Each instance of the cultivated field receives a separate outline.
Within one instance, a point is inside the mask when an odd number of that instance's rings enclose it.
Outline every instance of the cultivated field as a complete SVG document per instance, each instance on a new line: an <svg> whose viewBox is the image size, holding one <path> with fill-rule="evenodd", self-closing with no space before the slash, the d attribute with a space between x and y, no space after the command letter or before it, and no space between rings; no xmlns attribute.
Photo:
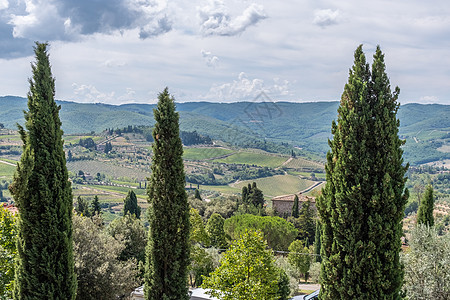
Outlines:
<svg viewBox="0 0 450 300"><path fill-rule="evenodd" d="M242 164L255 165L263 167L269 167L274 168L279 167L289 158L285 157L277 156L263 153L241 152L236 153L225 158L221 159L214 160L215 162Z"/></svg>
<svg viewBox="0 0 450 300"><path fill-rule="evenodd" d="M184 148L183 159L190 160L202 160L220 157L234 152L233 150L221 148L211 147L203 147L199 148Z"/></svg>
<svg viewBox="0 0 450 300"><path fill-rule="evenodd" d="M302 179L296 176L290 175L278 175L269 177L243 181L231 186L238 188L241 190L243 186L256 182L258 188L261 189L266 197L271 197L283 195L296 193L305 189L310 186L314 184L315 182L308 180Z"/></svg>

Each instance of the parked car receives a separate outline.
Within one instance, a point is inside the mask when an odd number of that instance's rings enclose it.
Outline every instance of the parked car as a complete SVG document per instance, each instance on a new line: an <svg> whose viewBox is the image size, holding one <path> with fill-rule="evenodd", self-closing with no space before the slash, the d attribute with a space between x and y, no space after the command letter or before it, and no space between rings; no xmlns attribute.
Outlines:
<svg viewBox="0 0 450 300"><path fill-rule="evenodd" d="M317 290L307 295L303 295L295 296L289 300L316 300L318 299L319 291L321 290Z"/></svg>
<svg viewBox="0 0 450 300"><path fill-rule="evenodd" d="M321 290L317 290L307 295L303 296L302 300L309 300L318 299L319 295L319 291Z"/></svg>

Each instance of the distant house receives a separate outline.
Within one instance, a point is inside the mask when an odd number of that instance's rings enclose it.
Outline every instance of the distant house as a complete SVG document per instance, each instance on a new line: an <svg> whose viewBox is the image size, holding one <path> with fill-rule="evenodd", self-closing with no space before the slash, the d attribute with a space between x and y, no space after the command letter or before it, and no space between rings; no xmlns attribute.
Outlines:
<svg viewBox="0 0 450 300"><path fill-rule="evenodd" d="M199 288L194 289L189 291L190 296L190 300L217 300L219 299L210 296L205 293L207 290ZM144 299L144 287L142 286L133 291L129 297L133 300L139 300Z"/></svg>
<svg viewBox="0 0 450 300"><path fill-rule="evenodd" d="M306 201L310 200L311 203L313 208L316 209L315 201L315 197L306 196L301 193L297 193L299 194L292 194L279 196L272 198L272 207L273 209L277 214L282 216L287 215L291 215L294 202L295 195L297 195L299 199L299 210Z"/></svg>
<svg viewBox="0 0 450 300"><path fill-rule="evenodd" d="M92 181L94 178L90 173L86 172L84 172L84 177L86 181Z"/></svg>

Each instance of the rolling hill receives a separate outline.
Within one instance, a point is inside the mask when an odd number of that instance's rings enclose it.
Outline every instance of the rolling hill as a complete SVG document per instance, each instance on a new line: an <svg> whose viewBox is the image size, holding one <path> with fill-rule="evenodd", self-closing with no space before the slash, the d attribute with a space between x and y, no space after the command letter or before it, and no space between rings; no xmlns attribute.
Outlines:
<svg viewBox="0 0 450 300"><path fill-rule="evenodd" d="M279 143L284 142L317 154L323 158L328 148L327 140L331 137L330 129L332 120L336 119L339 102L328 102L295 103L285 102L247 102L225 103L198 102L178 103L176 108L180 112L181 130L198 132L229 143L239 145L251 140L269 141ZM450 159L449 147L450 143L450 106L434 104L430 105L414 104L406 104L401 106L398 114L400 121L400 136L407 141L404 147L406 161L417 164L440 160ZM120 128L129 125L153 125L153 112L154 105L140 104L111 105L98 103L94 104L88 104L63 101L57 101L61 108L60 116L63 123L63 130L69 134L74 133L99 132L107 128ZM0 97L0 122L9 128L14 128L16 123L23 124L23 111L26 107L26 99L12 96Z"/></svg>

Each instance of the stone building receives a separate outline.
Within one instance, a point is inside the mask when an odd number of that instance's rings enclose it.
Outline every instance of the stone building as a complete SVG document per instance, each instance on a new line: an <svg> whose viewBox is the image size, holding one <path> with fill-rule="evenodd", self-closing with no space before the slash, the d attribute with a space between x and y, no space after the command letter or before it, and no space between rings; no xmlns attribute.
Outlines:
<svg viewBox="0 0 450 300"><path fill-rule="evenodd" d="M278 215L283 216L290 216L292 212L292 208L294 203L294 199L296 194L288 194L290 195L285 195L279 196L272 198L272 207L273 209ZM313 208L316 209L315 198L315 197L306 196L301 193L298 193L297 195L299 199L299 211L304 203L309 199L311 203Z"/></svg>

